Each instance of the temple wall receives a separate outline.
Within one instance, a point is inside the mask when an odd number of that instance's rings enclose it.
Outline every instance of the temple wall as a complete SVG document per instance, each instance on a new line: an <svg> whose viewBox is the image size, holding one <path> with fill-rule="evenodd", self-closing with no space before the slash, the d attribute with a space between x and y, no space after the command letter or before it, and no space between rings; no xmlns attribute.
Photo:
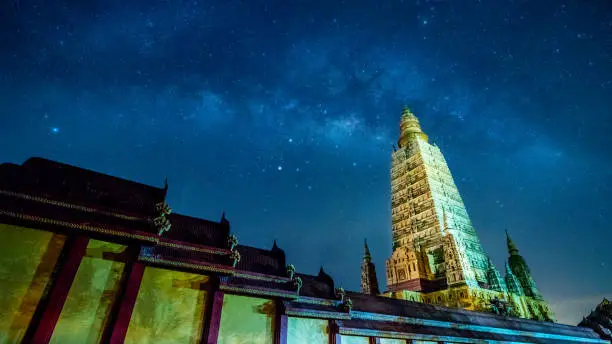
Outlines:
<svg viewBox="0 0 612 344"><path fill-rule="evenodd" d="M54 269L65 241L65 236L39 230L2 224L0 226L0 343L19 343L23 337Z"/></svg>
<svg viewBox="0 0 612 344"><path fill-rule="evenodd" d="M316 344L328 344L329 340L328 327L328 320L322 319L303 318L293 317L288 317L287 334L287 344L299 344L303 343Z"/></svg>
<svg viewBox="0 0 612 344"><path fill-rule="evenodd" d="M203 330L207 292L208 276L150 267L146 267L143 277L126 336L125 343L143 344L152 343L200 343Z"/></svg>
<svg viewBox="0 0 612 344"><path fill-rule="evenodd" d="M90 240L69 292L58 321L55 327L50 343L62 344L67 343L99 343L113 303L118 292L123 271L125 264L122 260L122 253L126 250L126 246L95 240Z"/></svg>
<svg viewBox="0 0 612 344"><path fill-rule="evenodd" d="M341 335L341 343L344 344L369 344L369 338L367 337L362 337L345 335Z"/></svg>
<svg viewBox="0 0 612 344"><path fill-rule="evenodd" d="M274 318L276 310L275 304L273 300L250 297L226 294L224 297L218 340L218 344L272 344L274 332Z"/></svg>

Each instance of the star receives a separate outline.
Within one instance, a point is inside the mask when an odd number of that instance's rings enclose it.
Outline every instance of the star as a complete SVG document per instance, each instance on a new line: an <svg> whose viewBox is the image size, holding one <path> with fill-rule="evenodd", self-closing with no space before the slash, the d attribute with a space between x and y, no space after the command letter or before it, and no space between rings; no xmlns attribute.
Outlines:
<svg viewBox="0 0 612 344"><path fill-rule="evenodd" d="M52 127L50 130L52 134L58 134L60 131L61 130L57 127Z"/></svg>
<svg viewBox="0 0 612 344"><path fill-rule="evenodd" d="M283 167L279 165L278 168L277 166L278 171L282 171L283 169Z"/></svg>

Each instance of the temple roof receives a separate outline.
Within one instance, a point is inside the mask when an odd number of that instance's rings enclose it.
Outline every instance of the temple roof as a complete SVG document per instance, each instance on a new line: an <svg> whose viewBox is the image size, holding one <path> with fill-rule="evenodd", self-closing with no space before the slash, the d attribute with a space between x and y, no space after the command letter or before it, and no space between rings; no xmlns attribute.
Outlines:
<svg viewBox="0 0 612 344"><path fill-rule="evenodd" d="M0 189L6 191L16 191L30 195L87 206L136 215L148 215L154 213L156 204L165 200L166 188L159 188L115 177L74 166L61 163L41 158L34 157L27 160L21 165L5 164L0 164Z"/></svg>
<svg viewBox="0 0 612 344"><path fill-rule="evenodd" d="M584 327L592 329L599 334L601 338L612 341L612 303L608 299L604 298L602 302L597 305L595 309L578 324L578 326Z"/></svg>
<svg viewBox="0 0 612 344"><path fill-rule="evenodd" d="M167 239L178 240L194 244L218 247L227 247L227 240L230 228L219 222L211 221L174 213L168 215L168 219L173 227L163 235Z"/></svg>
<svg viewBox="0 0 612 344"><path fill-rule="evenodd" d="M347 294L353 302L353 312L362 312L373 313L395 317L402 317L470 325L486 326L519 330L526 331L534 331L564 335L588 335L591 331L585 331L577 327L561 324L516 318L505 317L489 313L484 313L454 308L441 307L423 303L357 293L348 292Z"/></svg>
<svg viewBox="0 0 612 344"><path fill-rule="evenodd" d="M297 275L302 279L303 285L300 294L301 296L318 298L329 299L336 299L335 292L334 283L332 279L322 275L320 274L317 276L310 275L298 273Z"/></svg>
<svg viewBox="0 0 612 344"><path fill-rule="evenodd" d="M240 262L237 265L235 269L269 275L286 277L287 275L284 252L276 250L267 250L238 244L237 249L241 256Z"/></svg>

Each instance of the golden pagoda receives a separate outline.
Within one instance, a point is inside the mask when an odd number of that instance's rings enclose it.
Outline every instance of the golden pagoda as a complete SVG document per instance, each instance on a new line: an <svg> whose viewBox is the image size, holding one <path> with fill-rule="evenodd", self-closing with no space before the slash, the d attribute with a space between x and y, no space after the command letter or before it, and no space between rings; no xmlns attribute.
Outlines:
<svg viewBox="0 0 612 344"><path fill-rule="evenodd" d="M520 317L552 321L553 313L536 288L527 265L508 235L509 256L505 280L493 265L481 245L443 154L435 144L429 143L429 137L422 131L418 118L406 107L401 115L398 147L392 152L391 173L392 242L393 253L386 261L387 296L451 307L511 314Z"/></svg>

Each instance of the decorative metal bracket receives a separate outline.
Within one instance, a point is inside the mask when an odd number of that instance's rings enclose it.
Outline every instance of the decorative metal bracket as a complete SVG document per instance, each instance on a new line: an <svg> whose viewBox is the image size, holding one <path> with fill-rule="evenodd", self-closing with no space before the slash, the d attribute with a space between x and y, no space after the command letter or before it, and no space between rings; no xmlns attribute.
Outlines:
<svg viewBox="0 0 612 344"><path fill-rule="evenodd" d="M341 305L341 309L346 312L350 312L352 310L353 306L352 300L348 297L346 297L344 302Z"/></svg>
<svg viewBox="0 0 612 344"><path fill-rule="evenodd" d="M171 224L167 217L169 215L172 213L172 210L165 201L155 204L155 208L157 215L153 220L154 226L158 232L158 235L162 235L165 232L169 231L171 227Z"/></svg>
<svg viewBox="0 0 612 344"><path fill-rule="evenodd" d="M301 289L303 285L303 283L302 279L298 276L294 276L293 281L293 282L297 289L297 294L299 295Z"/></svg>
<svg viewBox="0 0 612 344"><path fill-rule="evenodd" d="M238 244L238 240L235 234L230 234L227 241L228 247L230 251L229 257L233 260L232 266L235 268L238 262L239 262L241 258L240 254L236 248Z"/></svg>
<svg viewBox="0 0 612 344"><path fill-rule="evenodd" d="M287 273L288 275L291 280L293 280L294 276L296 271L294 265L290 264L286 267Z"/></svg>
<svg viewBox="0 0 612 344"><path fill-rule="evenodd" d="M229 249L230 251L234 251L235 247L238 245L238 241L237 237L233 234L231 234L228 238L228 243Z"/></svg>
<svg viewBox="0 0 612 344"><path fill-rule="evenodd" d="M343 288L341 287L335 289L335 296L340 298L340 301L343 302L344 302L346 295L346 294Z"/></svg>
<svg viewBox="0 0 612 344"><path fill-rule="evenodd" d="M346 294L345 290L341 287L335 289L335 296L340 298L340 303L338 306L342 311L349 312L352 310L353 305L352 301Z"/></svg>
<svg viewBox="0 0 612 344"><path fill-rule="evenodd" d="M239 250L233 250L232 252L231 250L230 259L234 260L233 261L232 266L235 267L236 267L237 263L240 261L241 257L239 252L237 251Z"/></svg>

